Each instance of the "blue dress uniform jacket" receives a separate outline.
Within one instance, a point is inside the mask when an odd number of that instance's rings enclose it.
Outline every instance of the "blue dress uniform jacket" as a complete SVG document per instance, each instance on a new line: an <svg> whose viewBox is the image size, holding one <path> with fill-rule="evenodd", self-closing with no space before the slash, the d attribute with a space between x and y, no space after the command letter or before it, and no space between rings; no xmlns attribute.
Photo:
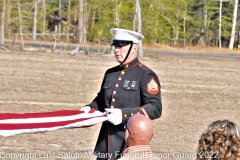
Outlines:
<svg viewBox="0 0 240 160"><path fill-rule="evenodd" d="M100 158L107 158L103 156L111 155L107 157L110 159L116 159L120 157L123 151L126 147L124 137L125 133L124 128L124 124L126 124L129 118L135 114L143 114L147 116L151 119L155 119L160 117L162 112L161 89L160 82L156 74L150 69L144 65L137 58L130 63L123 66L118 65L118 66L108 69L105 74L102 83L101 88L98 94L91 104L89 104L90 107L105 113L105 108L117 108L121 109L122 113L122 123L118 125L114 125L107 121L103 123L99 135L95 149L95 154Z"/></svg>

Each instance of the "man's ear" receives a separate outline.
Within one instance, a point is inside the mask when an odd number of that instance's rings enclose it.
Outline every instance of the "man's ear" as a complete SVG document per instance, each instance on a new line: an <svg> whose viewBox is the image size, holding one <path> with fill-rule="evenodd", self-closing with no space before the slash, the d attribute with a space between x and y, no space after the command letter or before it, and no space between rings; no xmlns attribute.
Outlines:
<svg viewBox="0 0 240 160"><path fill-rule="evenodd" d="M133 48L136 49L138 48L138 45L136 44L134 44Z"/></svg>
<svg viewBox="0 0 240 160"><path fill-rule="evenodd" d="M125 133L125 141L127 144L127 141L130 135L128 130L126 128Z"/></svg>
<svg viewBox="0 0 240 160"><path fill-rule="evenodd" d="M137 44L133 44L132 49L133 53L132 51L132 54L136 53L137 48Z"/></svg>
<svg viewBox="0 0 240 160"><path fill-rule="evenodd" d="M151 141L154 135L154 133L152 133L152 136L150 140Z"/></svg>

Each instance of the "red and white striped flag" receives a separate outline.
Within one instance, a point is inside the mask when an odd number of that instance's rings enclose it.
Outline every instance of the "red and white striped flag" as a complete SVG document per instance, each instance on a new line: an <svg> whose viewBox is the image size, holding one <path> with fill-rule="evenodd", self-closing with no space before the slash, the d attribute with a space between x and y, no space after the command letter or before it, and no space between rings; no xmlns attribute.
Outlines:
<svg viewBox="0 0 240 160"><path fill-rule="evenodd" d="M25 113L21 114L17 113L0 113L0 135L3 136L10 136L18 134L31 133L43 132L66 128L71 128L88 127L93 125L108 120L107 115L99 111L93 109L87 114L86 115L83 111L77 110L64 110L48 112Z"/></svg>

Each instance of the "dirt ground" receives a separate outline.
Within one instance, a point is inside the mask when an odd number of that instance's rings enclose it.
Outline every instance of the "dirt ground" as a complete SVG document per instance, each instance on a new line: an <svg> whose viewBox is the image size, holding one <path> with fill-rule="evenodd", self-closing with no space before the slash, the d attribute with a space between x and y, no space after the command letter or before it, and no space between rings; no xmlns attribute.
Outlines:
<svg viewBox="0 0 240 160"><path fill-rule="evenodd" d="M156 72L161 82L162 90L163 112L161 118L154 120L154 127L155 134L151 144L154 151L160 155L162 159L170 160L179 159L194 159L198 141L201 134L207 127L212 122L218 119L228 119L234 121L240 126L239 110L240 104L240 61L232 59L214 59L165 56L160 56L157 58L141 58L140 60ZM10 53L0 53L0 112L16 112L18 113L29 112L52 111L66 109L79 109L90 102L96 95L99 90L104 73L108 68L118 64L112 56L71 56L66 54L40 53ZM71 129L63 129L49 132L33 134L24 134L7 137L0 137L0 159L11 159L11 155L16 157L12 159L73 159L96 159L92 154L101 124L98 124L89 128ZM16 158L21 153L22 157Z"/></svg>

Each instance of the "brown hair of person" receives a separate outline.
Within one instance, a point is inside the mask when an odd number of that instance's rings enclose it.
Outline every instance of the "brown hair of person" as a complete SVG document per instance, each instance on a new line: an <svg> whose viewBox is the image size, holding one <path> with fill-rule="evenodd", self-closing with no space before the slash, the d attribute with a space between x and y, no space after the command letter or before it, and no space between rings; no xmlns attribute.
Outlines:
<svg viewBox="0 0 240 160"><path fill-rule="evenodd" d="M197 160L240 160L240 140L237 136L237 135L230 133L224 129L213 129L211 130L206 130L201 136L199 141L199 145L197 151Z"/></svg>
<svg viewBox="0 0 240 160"><path fill-rule="evenodd" d="M211 124L210 124L208 128L211 130L218 129L223 129L233 134L235 134L240 140L240 135L239 130L237 124L229 120L225 119L226 120L219 120L215 121Z"/></svg>

